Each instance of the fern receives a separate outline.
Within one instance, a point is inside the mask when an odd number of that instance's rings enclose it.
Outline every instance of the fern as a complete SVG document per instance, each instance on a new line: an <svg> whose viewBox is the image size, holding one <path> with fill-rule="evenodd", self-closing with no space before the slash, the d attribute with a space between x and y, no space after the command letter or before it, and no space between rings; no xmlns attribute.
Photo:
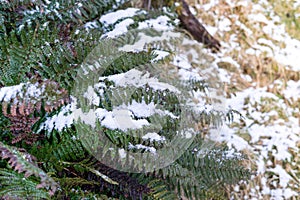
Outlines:
<svg viewBox="0 0 300 200"><path fill-rule="evenodd" d="M32 155L26 153L22 153L17 149L15 147L11 147L0 142L0 147L1 155L2 159L9 159L8 164L13 168L20 173L23 172L25 173L25 178L29 177L29 176L33 175L40 178L40 184L37 185L37 188L45 188L49 190L49 195L53 195L57 189L58 185L57 183L42 170L40 169L34 161L35 158L31 156Z"/></svg>
<svg viewBox="0 0 300 200"><path fill-rule="evenodd" d="M49 193L46 191L42 189L36 189L39 187L38 182L39 181L32 179L34 178L29 178L25 176L24 175L11 170L0 168L0 182L1 180L0 189L0 196L4 198L13 199L49 199L50 197Z"/></svg>
<svg viewBox="0 0 300 200"><path fill-rule="evenodd" d="M244 169L240 164L244 159L238 155L226 155L226 149L209 151L207 153L204 157L200 157L194 149L192 153L183 154L174 164L168 167L161 170L162 175L168 179L174 189L176 186L179 191L183 190L185 196L189 198L195 197L196 199L200 199L204 197L200 195L205 195L209 194L214 198L218 196L221 197L226 195L221 193L220 193L222 186L223 187L227 184L232 184L238 182L238 180L245 180L249 179L251 174L249 170ZM190 190L191 187L194 190Z"/></svg>

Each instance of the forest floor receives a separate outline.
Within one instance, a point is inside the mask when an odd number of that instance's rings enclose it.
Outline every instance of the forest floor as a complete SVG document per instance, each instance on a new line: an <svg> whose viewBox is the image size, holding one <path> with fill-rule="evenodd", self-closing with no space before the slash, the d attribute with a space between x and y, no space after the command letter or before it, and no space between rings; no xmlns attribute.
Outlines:
<svg viewBox="0 0 300 200"><path fill-rule="evenodd" d="M214 58L214 62L221 70L222 77L226 77L225 82L227 90L227 104L240 112L244 118L241 122L238 118L234 123L223 126L218 141L226 141L228 145L242 151L246 152L252 159L251 165L256 173L248 184L241 184L232 188L230 196L234 199L294 199L299 198L300 188L300 111L300 64L299 60L300 52L300 1L258 0L254 1L222 0L203 0L188 1L194 13L212 35L221 41L222 45L221 53L211 54ZM217 138L212 134L210 138Z"/></svg>

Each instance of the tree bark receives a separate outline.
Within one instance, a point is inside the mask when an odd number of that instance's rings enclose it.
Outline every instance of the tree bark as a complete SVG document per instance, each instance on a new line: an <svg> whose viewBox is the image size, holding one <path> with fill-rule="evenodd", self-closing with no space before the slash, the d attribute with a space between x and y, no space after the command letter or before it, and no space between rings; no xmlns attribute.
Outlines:
<svg viewBox="0 0 300 200"><path fill-rule="evenodd" d="M189 31L196 41L203 43L205 45L209 48L211 48L213 52L215 52L219 51L221 46L219 41L212 36L205 28L196 18L191 12L188 5L185 0L181 0L181 4L182 8L178 11L179 18L181 22L185 29Z"/></svg>

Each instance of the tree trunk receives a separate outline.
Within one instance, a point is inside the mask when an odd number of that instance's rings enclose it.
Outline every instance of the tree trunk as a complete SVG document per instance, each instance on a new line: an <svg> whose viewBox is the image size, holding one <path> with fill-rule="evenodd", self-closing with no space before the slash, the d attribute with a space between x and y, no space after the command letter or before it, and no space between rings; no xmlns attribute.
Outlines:
<svg viewBox="0 0 300 200"><path fill-rule="evenodd" d="M185 0L181 0L181 4L182 8L178 11L179 18L181 22L185 29L189 31L196 41L203 43L205 45L209 48L211 48L213 52L215 52L219 51L221 46L219 41L212 36L205 28L196 18L191 12L188 5Z"/></svg>

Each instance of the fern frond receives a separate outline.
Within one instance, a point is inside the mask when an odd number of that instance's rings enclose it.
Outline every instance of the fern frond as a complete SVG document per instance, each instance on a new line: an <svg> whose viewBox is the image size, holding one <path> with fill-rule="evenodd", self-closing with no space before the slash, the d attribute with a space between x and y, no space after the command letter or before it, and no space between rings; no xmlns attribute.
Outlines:
<svg viewBox="0 0 300 200"><path fill-rule="evenodd" d="M170 190L170 189L167 185L168 183L162 180L158 179L153 179L153 178L147 181L149 181L147 184L150 189L151 189L151 193L149 195L148 199L159 200L167 200L171 199L174 200L179 199L175 193L175 191Z"/></svg>
<svg viewBox="0 0 300 200"><path fill-rule="evenodd" d="M240 165L241 161L245 159L239 154L235 154L231 152L226 153L226 149L221 149L209 150L203 157L194 150L190 149L171 165L168 167L161 169L158 174L166 178L173 188L177 188L180 194L183 192L185 197L198 199L209 198L205 195L216 198L225 198L222 193L213 191L225 191L221 188L228 184L237 184L241 180L249 180L251 172Z"/></svg>
<svg viewBox="0 0 300 200"><path fill-rule="evenodd" d="M62 162L63 165L68 168L69 171L76 172L76 176L86 180L86 184L84 184L84 187L88 186L92 190L99 190L100 187L104 191L113 195L116 196L116 194L134 199L136 199L144 194L146 194L150 191L146 184L140 183L135 177L131 177L130 174L113 169L104 165L98 161L91 157L78 162ZM92 184L95 182L96 184Z"/></svg>
<svg viewBox="0 0 300 200"><path fill-rule="evenodd" d="M30 153L36 157L38 157L40 162L42 163L43 169L45 169L49 172L57 173L59 171L63 170L63 166L60 162L79 160L83 159L86 155L86 149L82 145L80 140L78 140L78 137L75 131L70 128L62 130L64 131L58 131L54 129L49 133L45 133L47 140L41 141L37 145L33 145L31 149ZM42 132L38 134L44 134Z"/></svg>
<svg viewBox="0 0 300 200"><path fill-rule="evenodd" d="M45 188L50 191L49 192L50 195L53 195L57 189L58 185L57 183L42 170L38 167L34 160L35 158L31 155L27 153L21 153L17 148L6 145L1 142L0 143L0 150L2 159L9 159L8 163L14 170L18 171L18 173L24 172L25 174L24 173L25 178L29 177L29 176L33 175L39 178L40 178L40 184L37 185L37 188Z"/></svg>
<svg viewBox="0 0 300 200"><path fill-rule="evenodd" d="M0 168L0 197L4 198L5 199L49 199L50 197L49 193L46 190L42 189L36 189L40 186L38 186L39 182L38 181L33 179L34 178L27 178L22 174L15 172L15 171L2 168Z"/></svg>

